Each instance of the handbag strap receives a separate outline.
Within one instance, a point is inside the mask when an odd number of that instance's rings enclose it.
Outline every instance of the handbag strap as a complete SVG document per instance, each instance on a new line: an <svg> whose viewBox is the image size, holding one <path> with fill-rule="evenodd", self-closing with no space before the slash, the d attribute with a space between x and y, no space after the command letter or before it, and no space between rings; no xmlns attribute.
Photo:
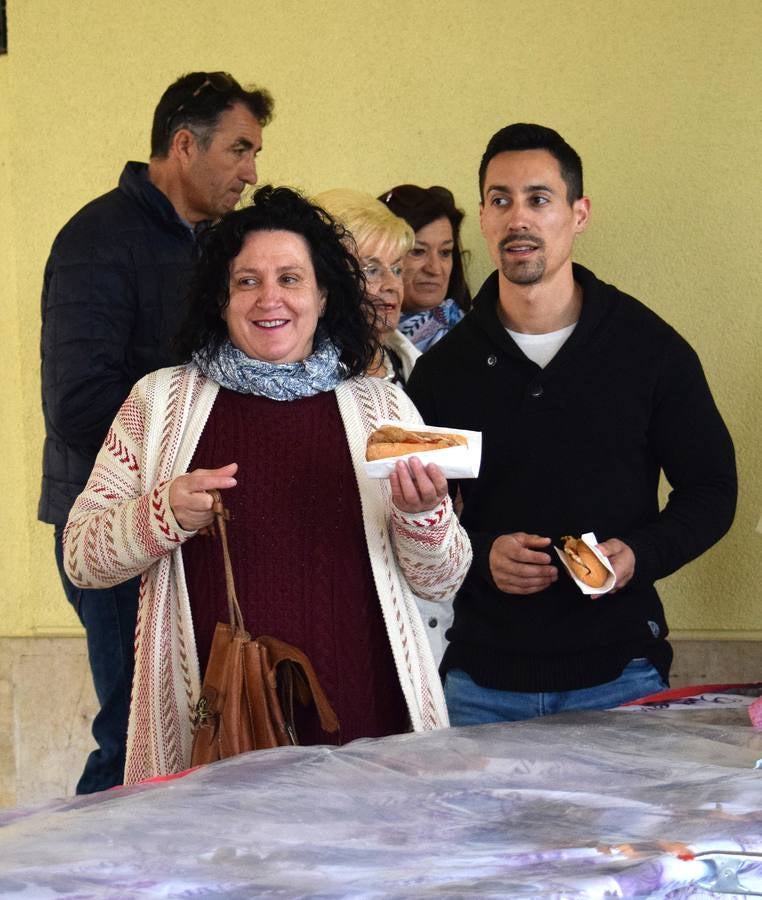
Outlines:
<svg viewBox="0 0 762 900"><path fill-rule="evenodd" d="M231 627L235 630L246 631L241 610L237 596L228 544L226 529L226 520L229 514L223 503L221 494L219 490L214 489L209 491L213 499L212 510L215 518L221 541L223 554L229 615Z"/></svg>
<svg viewBox="0 0 762 900"><path fill-rule="evenodd" d="M277 639L267 636L262 636L256 639L262 646L266 647L274 671L283 665L287 693L296 690L301 702L305 704L310 696L315 705L323 731L334 732L339 729L339 721L322 688L312 665L307 656L299 649ZM233 629L246 633L242 612L237 596L227 538L226 524L229 514L224 506L220 490L208 490L214 500L212 508L222 545L230 622ZM295 676L302 681L294 681Z"/></svg>

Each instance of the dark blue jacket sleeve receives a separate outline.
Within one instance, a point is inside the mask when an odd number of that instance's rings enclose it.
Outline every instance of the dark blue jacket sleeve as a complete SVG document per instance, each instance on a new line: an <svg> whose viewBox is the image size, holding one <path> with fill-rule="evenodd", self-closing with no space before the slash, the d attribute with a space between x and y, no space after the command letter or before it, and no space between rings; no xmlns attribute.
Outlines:
<svg viewBox="0 0 762 900"><path fill-rule="evenodd" d="M134 281L134 268L125 264L124 250L109 243L70 241L65 238L56 241L46 268L42 301L42 335L41 339L43 404L48 422L57 437L69 444L98 449L116 413L132 386L132 378L128 359L136 312L137 287Z"/></svg>

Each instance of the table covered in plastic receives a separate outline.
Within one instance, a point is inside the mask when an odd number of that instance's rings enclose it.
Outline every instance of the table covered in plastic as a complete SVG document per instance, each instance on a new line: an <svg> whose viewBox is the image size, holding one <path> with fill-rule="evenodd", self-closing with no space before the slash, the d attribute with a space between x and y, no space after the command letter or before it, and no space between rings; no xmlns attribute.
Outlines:
<svg viewBox="0 0 762 900"><path fill-rule="evenodd" d="M247 754L175 778L52 803L38 809L5 811L0 817L0 896L42 898L224 897L229 898L278 897L692 897L762 894L762 733L753 729L744 706L709 705L704 709L673 708L569 714L524 722L456 729L353 743L341 748L286 748Z"/></svg>

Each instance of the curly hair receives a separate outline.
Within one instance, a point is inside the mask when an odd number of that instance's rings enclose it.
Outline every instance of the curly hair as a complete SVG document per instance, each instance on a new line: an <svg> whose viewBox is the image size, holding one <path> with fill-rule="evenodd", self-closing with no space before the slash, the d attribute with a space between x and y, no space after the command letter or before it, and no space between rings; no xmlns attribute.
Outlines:
<svg viewBox="0 0 762 900"><path fill-rule="evenodd" d="M458 306L466 313L471 307L471 295L465 277L465 263L468 254L462 249L460 239L460 227L465 214L455 206L453 194L446 188L439 186L433 186L426 188L411 184L403 184L385 192L378 197L395 215L405 220L415 232L441 218L447 218L451 224L453 235L452 269L446 296L454 298Z"/></svg>
<svg viewBox="0 0 762 900"><path fill-rule="evenodd" d="M327 303L320 324L339 351L349 377L363 374L370 364L378 347L373 327L375 314L372 304L365 298L365 284L359 264L350 251L351 239L343 227L321 208L290 188L266 185L254 192L251 205L227 214L204 233L201 242L201 252L190 288L186 318L174 342L177 354L182 361L189 361L195 352L209 358L229 336L222 313L229 304L230 265L240 252L248 234L258 231L288 231L302 236L307 243L318 286L326 291Z"/></svg>

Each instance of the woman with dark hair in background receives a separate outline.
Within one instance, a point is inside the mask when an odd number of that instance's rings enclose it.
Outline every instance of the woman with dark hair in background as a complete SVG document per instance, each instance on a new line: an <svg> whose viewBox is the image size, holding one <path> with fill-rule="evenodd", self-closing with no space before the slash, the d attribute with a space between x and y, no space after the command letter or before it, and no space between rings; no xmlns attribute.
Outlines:
<svg viewBox="0 0 762 900"><path fill-rule="evenodd" d="M460 245L460 228L464 213L455 206L453 194L445 187L435 186L425 188L405 183L380 195L379 199L396 215L404 219L415 231L415 243L405 258L403 267L404 295L399 330L412 341L420 351L424 352L452 328L471 307L471 297L465 278L463 258L464 254Z"/></svg>
<svg viewBox="0 0 762 900"><path fill-rule="evenodd" d="M378 349L359 265L347 247L345 231L326 213L290 189L265 187L254 194L253 205L224 216L206 235L179 347L187 364L149 374L134 387L113 423L84 491L75 502L63 537L68 576L79 586L104 586L142 575L125 781L129 783L186 769L191 761L192 723L216 622L229 619L220 543L198 535L212 520L210 489L222 489L231 519L230 548L245 621L254 633L268 633L305 651L340 721L340 742L447 725L441 684L414 597L450 599L471 564L470 544L453 513L445 479L437 465L399 462L388 480L367 478L364 467L367 437L383 418L421 422L413 405L395 384L363 375ZM327 736L316 728L300 736L302 743L326 742Z"/></svg>

